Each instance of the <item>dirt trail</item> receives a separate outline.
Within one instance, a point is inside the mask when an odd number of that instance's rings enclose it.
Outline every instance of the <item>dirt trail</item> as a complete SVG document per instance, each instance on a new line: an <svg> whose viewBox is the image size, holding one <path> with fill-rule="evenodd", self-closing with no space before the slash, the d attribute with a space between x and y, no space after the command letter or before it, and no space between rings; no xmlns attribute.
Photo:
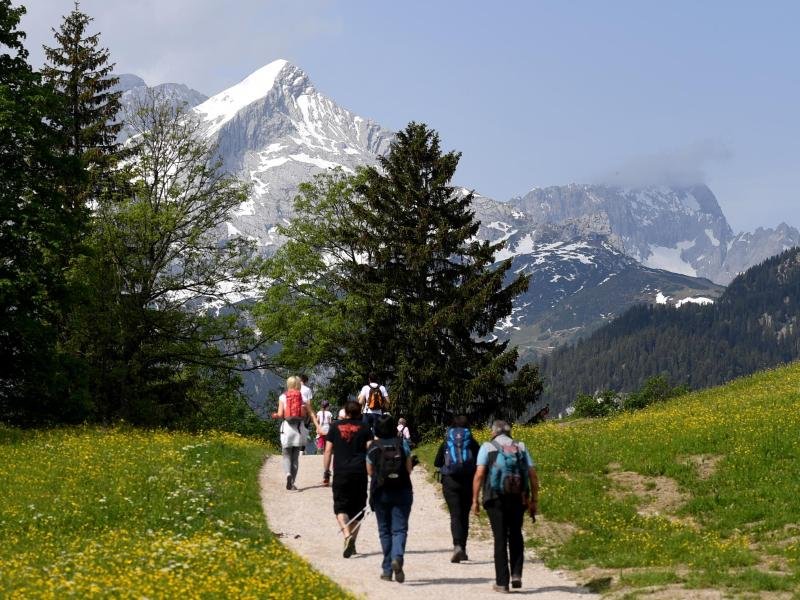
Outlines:
<svg viewBox="0 0 800 600"><path fill-rule="evenodd" d="M458 564L448 562L452 551L448 516L442 500L421 469L416 468L412 476L414 495L405 560L406 581L402 584L380 580L381 552L374 515L370 514L364 522L357 544L358 553L349 559L342 558L342 539L332 511L331 489L320 486L322 471L322 456L301 456L296 492L286 491L280 457L270 457L265 463L260 474L262 504L270 527L286 545L309 561L315 568L358 596L366 598L418 599L435 600L439 598L498 598L498 593L491 591L494 580L492 542L470 539L468 550L471 561ZM587 593L563 574L548 569L538 562L534 562L526 555L522 588L511 593L531 595L540 600L575 599L576 595L583 597L598 597Z"/></svg>

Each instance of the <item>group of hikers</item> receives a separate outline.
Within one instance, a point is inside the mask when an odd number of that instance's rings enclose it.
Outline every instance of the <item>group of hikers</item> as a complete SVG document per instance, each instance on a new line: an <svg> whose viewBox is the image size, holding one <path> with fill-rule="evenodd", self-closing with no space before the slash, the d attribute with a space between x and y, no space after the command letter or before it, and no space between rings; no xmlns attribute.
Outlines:
<svg viewBox="0 0 800 600"><path fill-rule="evenodd" d="M295 490L300 454L309 431L304 421L311 419L317 431L317 447L324 452L322 485L331 487L334 512L344 538L343 557L348 559L357 552L356 543L361 526L369 511L375 514L383 556L380 579L401 583L405 581L404 558L413 496L411 473L417 462L411 451L410 433L405 419L396 419L389 412L389 394L373 373L355 399L347 401L335 419L326 401L316 414L311 401L313 396L304 376L288 378L286 392L280 396L277 411L272 417L281 419L280 435L287 490ZM535 521L538 497L538 481L534 462L524 444L511 438L511 425L499 419L491 424L491 440L481 445L472 436L466 415L454 417L433 462L441 477L443 495L449 510L453 550L450 562L468 561L467 546L470 513L479 514L482 504L488 515L494 539L495 591L502 592L521 587L524 550L522 527L526 511Z"/></svg>

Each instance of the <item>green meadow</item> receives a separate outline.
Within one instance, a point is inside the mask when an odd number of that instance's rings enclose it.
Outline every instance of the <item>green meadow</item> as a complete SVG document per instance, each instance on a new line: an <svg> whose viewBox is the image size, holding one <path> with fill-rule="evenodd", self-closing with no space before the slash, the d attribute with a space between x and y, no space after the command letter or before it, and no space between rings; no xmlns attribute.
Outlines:
<svg viewBox="0 0 800 600"><path fill-rule="evenodd" d="M283 598L348 597L345 592L285 548L269 531L259 502L258 471L269 448L257 441L229 434L195 435L122 429L70 429L28 432L0 428L0 490L0 540L0 598Z"/></svg>
<svg viewBox="0 0 800 600"><path fill-rule="evenodd" d="M541 480L540 522L527 526L527 539L549 566L571 569L580 582L616 595L633 597L658 590L677 595L690 593L683 590L716 589L737 597L774 592L800 599L800 468L800 363L742 378L724 386L693 393L648 409L596 420L577 420L514 428L514 437L525 441L535 458Z"/></svg>

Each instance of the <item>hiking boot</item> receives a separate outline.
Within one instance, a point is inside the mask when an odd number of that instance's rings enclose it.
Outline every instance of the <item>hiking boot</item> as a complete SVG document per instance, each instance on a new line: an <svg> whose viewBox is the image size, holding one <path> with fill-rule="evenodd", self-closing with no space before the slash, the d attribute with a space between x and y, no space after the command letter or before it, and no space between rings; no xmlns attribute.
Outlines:
<svg viewBox="0 0 800 600"><path fill-rule="evenodd" d="M509 588L507 585L505 586L494 584L492 588L494 592L505 593L509 593Z"/></svg>
<svg viewBox="0 0 800 600"><path fill-rule="evenodd" d="M392 560L391 565L395 580L399 583L403 583L405 578L403 570L403 560L399 558Z"/></svg>
<svg viewBox="0 0 800 600"><path fill-rule="evenodd" d="M344 543L343 558L350 558L355 552L355 539L351 536L346 536Z"/></svg>
<svg viewBox="0 0 800 600"><path fill-rule="evenodd" d="M458 563L464 559L465 554L461 546L456 545L450 560L451 563Z"/></svg>
<svg viewBox="0 0 800 600"><path fill-rule="evenodd" d="M522 582L521 577L513 577L512 575L511 584L511 588L518 589L522 587Z"/></svg>
<svg viewBox="0 0 800 600"><path fill-rule="evenodd" d="M392 581L392 572L390 571L391 572L383 573L380 575L380 579L386 581Z"/></svg>
<svg viewBox="0 0 800 600"><path fill-rule="evenodd" d="M291 475L287 475L286 480L286 488L287 490L291 490L293 486L292 479Z"/></svg>

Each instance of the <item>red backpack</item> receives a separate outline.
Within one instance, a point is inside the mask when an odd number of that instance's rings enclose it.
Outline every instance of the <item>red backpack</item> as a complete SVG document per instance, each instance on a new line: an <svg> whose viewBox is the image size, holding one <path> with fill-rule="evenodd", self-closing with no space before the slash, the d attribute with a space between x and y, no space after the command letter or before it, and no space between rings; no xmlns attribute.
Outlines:
<svg viewBox="0 0 800 600"><path fill-rule="evenodd" d="M284 418L288 420L299 420L303 418L302 411L302 407L303 405L301 391L294 389L290 389L285 392Z"/></svg>

